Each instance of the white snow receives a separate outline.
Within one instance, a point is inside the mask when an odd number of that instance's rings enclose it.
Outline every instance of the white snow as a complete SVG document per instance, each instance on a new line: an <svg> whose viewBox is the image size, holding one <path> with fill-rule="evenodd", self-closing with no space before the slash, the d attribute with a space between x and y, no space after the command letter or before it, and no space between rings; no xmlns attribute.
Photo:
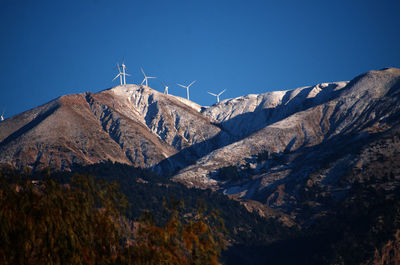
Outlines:
<svg viewBox="0 0 400 265"><path fill-rule="evenodd" d="M240 97L223 101L218 104L208 107L202 112L207 116L216 121L221 122L231 119L237 116L245 113L252 112L256 111L256 109L273 108L280 104L283 96L287 91L275 91L262 94L258 95L254 94L250 94L245 96Z"/></svg>
<svg viewBox="0 0 400 265"><path fill-rule="evenodd" d="M301 141L302 137L312 137L306 135L315 133L310 129L302 129L304 118L313 108L334 98L337 91L345 87L348 82L337 82L335 83L324 83L313 86L303 87L292 90L267 92L259 95L252 94L232 99L228 99L209 107L204 108L202 114L219 123L227 131L231 134L239 137L246 136L248 137L220 148L213 151L201 158L194 164L180 171L175 177L177 179L194 180L198 183L199 174L193 172L204 171L201 175L206 176L220 167L245 163L245 158L249 158L252 154L256 154L263 150L269 150L275 152L282 152L288 144L298 134L298 127L305 134L296 141ZM247 188L234 187L227 189L225 193L230 194L243 192ZM319 141L317 137L312 141ZM203 178L202 182L206 184Z"/></svg>
<svg viewBox="0 0 400 265"><path fill-rule="evenodd" d="M163 96L166 97L172 97L190 107L198 112L202 109L202 106L196 103L181 97L172 95L171 94L167 95L166 95L151 88L146 86L131 84L127 84L129 85L120 85L113 88L111 90L115 95L126 98L130 101L135 98L136 102L140 101L141 94L145 93L150 94L152 94L157 97Z"/></svg>
<svg viewBox="0 0 400 265"><path fill-rule="evenodd" d="M177 96L173 96L174 98L187 105L198 112L202 111L201 110L202 106L196 103L181 97ZM170 96L172 96L171 94Z"/></svg>

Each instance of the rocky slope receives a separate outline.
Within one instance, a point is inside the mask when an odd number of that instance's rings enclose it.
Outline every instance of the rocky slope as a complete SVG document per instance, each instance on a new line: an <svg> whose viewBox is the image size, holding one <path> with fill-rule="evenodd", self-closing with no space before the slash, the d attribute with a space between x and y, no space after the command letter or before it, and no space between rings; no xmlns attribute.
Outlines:
<svg viewBox="0 0 400 265"><path fill-rule="evenodd" d="M313 207L323 207L323 201L342 197L356 179L350 177L361 170L366 172L369 164L382 169L379 176L386 165L386 173L400 178L400 165L396 162L400 157L400 69L385 69L380 71L372 71L356 78L349 83L344 82L320 85L284 92L274 92L256 96L252 95L238 99L225 101L204 111L205 115L220 122L221 129L235 133L239 140L217 149L200 159L196 163L180 170L173 178L189 185L219 190L236 198L257 200L268 206L295 214L305 196L320 196L307 202ZM223 175L220 168L232 166L237 170L237 176L233 179ZM361 180L358 173L357 181Z"/></svg>
<svg viewBox="0 0 400 265"><path fill-rule="evenodd" d="M126 85L117 87L94 94L90 93L63 96L46 104L6 120L0 123L0 163L7 164L20 168L28 166L37 169L47 166L57 169L69 169L75 164L90 164L108 160L120 162L142 167L150 167L164 159L189 146L210 139L220 132L219 128L211 123L209 119L199 113L200 106L182 99L159 93L146 86Z"/></svg>

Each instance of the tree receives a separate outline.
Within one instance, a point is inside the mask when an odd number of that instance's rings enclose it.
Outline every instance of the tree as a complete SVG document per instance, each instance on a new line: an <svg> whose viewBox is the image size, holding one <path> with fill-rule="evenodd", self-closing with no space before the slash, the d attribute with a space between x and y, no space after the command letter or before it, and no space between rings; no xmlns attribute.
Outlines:
<svg viewBox="0 0 400 265"><path fill-rule="evenodd" d="M199 207L194 217L186 221L181 218L178 206L181 202L169 209L170 214L170 218L168 222L161 226L156 226L151 214L146 213L138 227L135 238L134 245L131 250L137 264L199 264L206 264L215 265L220 264L218 260L222 250L225 248L224 233L226 232L223 221L215 211L207 215L204 214L204 207Z"/></svg>
<svg viewBox="0 0 400 265"><path fill-rule="evenodd" d="M62 185L49 178L39 182L32 181L28 179L20 180L14 183L8 183L7 179L1 176L0 211L0 233L1 237L0 264L108 264L115 260L123 248L120 242L124 237L124 219L120 212L126 205L126 200L118 191L118 186L114 184L95 182L93 177L77 175L69 185Z"/></svg>

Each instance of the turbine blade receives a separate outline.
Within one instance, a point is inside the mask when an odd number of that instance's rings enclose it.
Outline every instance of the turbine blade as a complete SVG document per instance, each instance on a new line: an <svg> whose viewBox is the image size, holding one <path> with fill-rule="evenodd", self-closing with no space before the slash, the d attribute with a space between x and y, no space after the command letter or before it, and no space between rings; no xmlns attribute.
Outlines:
<svg viewBox="0 0 400 265"><path fill-rule="evenodd" d="M142 74L146 77L146 76L142 68L141 69Z"/></svg>
<svg viewBox="0 0 400 265"><path fill-rule="evenodd" d="M145 77L141 83L142 86L144 82L145 82L146 78Z"/></svg>
<svg viewBox="0 0 400 265"><path fill-rule="evenodd" d="M218 94L218 96L219 96L227 90L225 88L223 91Z"/></svg>
<svg viewBox="0 0 400 265"><path fill-rule="evenodd" d="M185 86L177 83L177 85L178 85L184 88L188 88Z"/></svg>
<svg viewBox="0 0 400 265"><path fill-rule="evenodd" d="M186 87L189 87L195 83L196 81L197 80L193 81L192 83L189 83L191 84Z"/></svg>
<svg viewBox="0 0 400 265"><path fill-rule="evenodd" d="M218 96L216 94L209 92L208 93L214 96Z"/></svg>
<svg viewBox="0 0 400 265"><path fill-rule="evenodd" d="M121 67L117 62L117 68L119 73L121 73Z"/></svg>
<svg viewBox="0 0 400 265"><path fill-rule="evenodd" d="M120 72L117 76L115 76L113 80L111 81L113 81L118 78L121 74Z"/></svg>

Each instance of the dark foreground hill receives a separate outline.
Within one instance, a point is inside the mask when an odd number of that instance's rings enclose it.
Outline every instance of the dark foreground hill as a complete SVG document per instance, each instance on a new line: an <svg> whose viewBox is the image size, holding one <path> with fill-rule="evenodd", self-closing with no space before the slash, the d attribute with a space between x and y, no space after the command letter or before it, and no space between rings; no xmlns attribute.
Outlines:
<svg viewBox="0 0 400 265"><path fill-rule="evenodd" d="M222 257L224 264L362 264L382 264L382 260L390 264L396 264L400 256L398 247L400 226L400 191L398 187L390 190L383 188L388 181L377 178L371 178L367 181L362 183L356 182L349 191L351 195L339 201L323 214L313 219L312 223L302 227L296 226L288 227L276 218L265 218L250 212L237 202L209 190L202 190L190 188L145 170L121 164L105 163L80 168L75 171L81 175L89 174L96 175L98 180L103 179L120 182L120 189L127 196L130 206L128 217L134 220L140 220L140 216L148 211L152 213L156 222L161 225L167 221L169 216L165 206L176 200L182 200L184 204L181 214L190 219L197 210L199 199L209 210L217 210L225 222L228 232L227 236L228 246ZM51 174L51 178L56 179L63 183L69 183L75 172L56 172ZM28 177L36 180L44 178L48 173L36 173Z"/></svg>

